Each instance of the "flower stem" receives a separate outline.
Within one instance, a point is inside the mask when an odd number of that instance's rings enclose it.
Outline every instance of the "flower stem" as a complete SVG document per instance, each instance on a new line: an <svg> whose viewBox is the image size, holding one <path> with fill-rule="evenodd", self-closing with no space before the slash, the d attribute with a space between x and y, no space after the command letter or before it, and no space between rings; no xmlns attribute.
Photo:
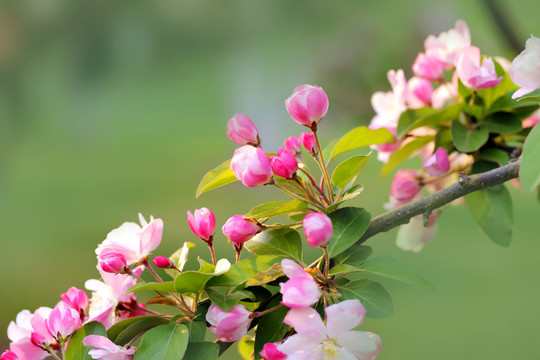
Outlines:
<svg viewBox="0 0 540 360"><path fill-rule="evenodd" d="M145 266L158 282L163 282L163 281L159 275L153 270L149 263L147 259L145 259L143 263Z"/></svg>
<svg viewBox="0 0 540 360"><path fill-rule="evenodd" d="M318 154L317 161L322 172L328 189L329 194L328 195L331 202L333 203L334 198L333 195L332 187L329 176L325 161L324 160L322 150L318 136L316 130L312 130L312 132L316 141L318 152Z"/></svg>

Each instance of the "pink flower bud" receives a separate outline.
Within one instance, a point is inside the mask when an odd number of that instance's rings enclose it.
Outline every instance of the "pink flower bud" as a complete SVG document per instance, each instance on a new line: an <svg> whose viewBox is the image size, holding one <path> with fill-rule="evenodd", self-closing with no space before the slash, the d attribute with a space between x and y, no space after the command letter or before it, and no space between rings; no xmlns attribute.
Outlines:
<svg viewBox="0 0 540 360"><path fill-rule="evenodd" d="M244 219L242 215L235 215L227 220L227 222L223 225L222 230L223 234L230 239L231 242L236 245L240 245L251 238L261 230L261 227L255 221L249 220Z"/></svg>
<svg viewBox="0 0 540 360"><path fill-rule="evenodd" d="M288 151L284 148L280 148L278 151L278 156L270 159L272 169L275 175L288 179L292 179L296 173L298 169L298 164L296 158Z"/></svg>
<svg viewBox="0 0 540 360"><path fill-rule="evenodd" d="M79 313L64 302L60 302L51 312L47 320L47 327L50 334L61 343L64 340L78 329L82 325Z"/></svg>
<svg viewBox="0 0 540 360"><path fill-rule="evenodd" d="M304 233L307 239L309 245L313 247L318 247L326 245L332 236L333 232L333 228L332 223L330 219L327 215L320 213L310 213L304 217L303 221L303 225Z"/></svg>
<svg viewBox="0 0 540 360"><path fill-rule="evenodd" d="M6 350L1 356L0 354L0 360L19 360L17 354L10 350Z"/></svg>
<svg viewBox="0 0 540 360"><path fill-rule="evenodd" d="M88 353L93 359L112 360L131 360L131 355L135 354L135 348L126 349L126 348L119 346L115 344L105 336L95 335L88 335L82 341L84 345L95 348L89 351Z"/></svg>
<svg viewBox="0 0 540 360"><path fill-rule="evenodd" d="M540 110L537 110L531 115L527 118L522 121L522 127L525 128L534 127L540 120Z"/></svg>
<svg viewBox="0 0 540 360"><path fill-rule="evenodd" d="M417 77L413 77L408 81L407 88L407 98L406 98L409 108L414 109L423 107L430 106L433 91L433 87L430 81Z"/></svg>
<svg viewBox="0 0 540 360"><path fill-rule="evenodd" d="M283 259L281 263L282 268L285 274L290 278L286 283L280 283L280 292L282 295L282 304L291 308L302 308L314 305L321 298L321 291L319 287L312 277L299 265L293 261L288 259Z"/></svg>
<svg viewBox="0 0 540 360"><path fill-rule="evenodd" d="M467 46L460 50L457 55L455 61L456 71L461 82L467 87L473 89L478 89L489 88L498 85L501 81L503 76L497 77L493 60L490 58L486 58L480 63L481 58L479 48L472 46Z"/></svg>
<svg viewBox="0 0 540 360"><path fill-rule="evenodd" d="M441 61L435 57L427 54L419 53L412 67L413 73L417 76L424 79L435 81L441 81L443 78L443 74L445 63Z"/></svg>
<svg viewBox="0 0 540 360"><path fill-rule="evenodd" d="M277 344L275 343L266 343L263 348L263 350L259 353L263 359L264 360L283 360L287 358L287 355L283 353L277 349Z"/></svg>
<svg viewBox="0 0 540 360"><path fill-rule="evenodd" d="M59 297L69 306L74 309L81 314L86 314L89 304L89 300L88 296L85 291L79 289L75 287L70 287L68 291Z"/></svg>
<svg viewBox="0 0 540 360"><path fill-rule="evenodd" d="M208 242L212 239L215 229L215 217L212 211L208 209L203 207L203 208L195 210L193 216L190 211L187 211L188 223L193 233L197 236L203 240Z"/></svg>
<svg viewBox="0 0 540 360"><path fill-rule="evenodd" d="M230 311L224 311L212 303L210 306L206 315L206 320L211 324L210 329L212 332L216 333L218 340L225 342L232 342L240 339L247 333L251 318L250 319L251 312L242 305L240 304L235 305Z"/></svg>
<svg viewBox="0 0 540 360"><path fill-rule="evenodd" d="M448 158L447 151L443 148L438 148L434 153L425 160L422 166L425 168L427 173L432 176L440 176L445 174L449 171L450 167L450 163Z"/></svg>
<svg viewBox="0 0 540 360"><path fill-rule="evenodd" d="M512 98L515 99L540 88L540 39L533 36L526 41L526 47L512 62L509 74L513 82L521 88L513 94Z"/></svg>
<svg viewBox="0 0 540 360"><path fill-rule="evenodd" d="M317 144L313 133L302 133L300 136L300 140L303 146L308 152L310 154L313 156L317 156Z"/></svg>
<svg viewBox="0 0 540 360"><path fill-rule="evenodd" d="M291 136L284 141L285 148L293 155L297 155L301 153L300 143L300 139L298 137L292 136Z"/></svg>
<svg viewBox="0 0 540 360"><path fill-rule="evenodd" d="M267 184L272 181L272 170L269 159L264 151L259 147L255 148L255 147L246 145L235 150L230 166L237 179L241 181L246 186L251 187L255 187Z"/></svg>
<svg viewBox="0 0 540 360"><path fill-rule="evenodd" d="M167 258L162 256L156 256L153 260L154 265L159 268L165 268L163 269L170 268L171 268L175 266L170 259Z"/></svg>
<svg viewBox="0 0 540 360"><path fill-rule="evenodd" d="M403 170L398 170L393 180L391 187L390 195L394 198L400 202L407 202L411 201L414 197L420 190L420 186L418 180L419 175L413 170L407 169L401 169Z"/></svg>
<svg viewBox="0 0 540 360"><path fill-rule="evenodd" d="M122 254L116 253L106 253L108 254L103 254L99 256L98 266L105 272L112 273L124 273L127 267L125 258Z"/></svg>
<svg viewBox="0 0 540 360"><path fill-rule="evenodd" d="M285 101L285 105L291 117L300 124L311 128L315 123L315 125L324 117L327 112L329 104L327 95L321 87L310 85L302 85L295 88L292 95Z"/></svg>
<svg viewBox="0 0 540 360"><path fill-rule="evenodd" d="M239 145L248 145L259 146L260 140L258 131L256 127L249 117L243 114L237 113L228 121L227 128L227 136L234 142Z"/></svg>
<svg viewBox="0 0 540 360"><path fill-rule="evenodd" d="M42 349L44 349L50 345L50 344L43 335L40 334L36 332L31 332L30 341L33 345Z"/></svg>

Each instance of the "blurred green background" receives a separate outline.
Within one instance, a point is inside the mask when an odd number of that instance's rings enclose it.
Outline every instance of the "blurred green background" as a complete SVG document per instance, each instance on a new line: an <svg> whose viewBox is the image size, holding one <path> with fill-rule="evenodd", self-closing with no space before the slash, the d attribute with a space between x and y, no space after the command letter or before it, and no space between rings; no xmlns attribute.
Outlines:
<svg viewBox="0 0 540 360"><path fill-rule="evenodd" d="M492 1L272 1L129 1L7 0L0 2L0 224L2 243L0 270L0 329L4 329L20 310L54 305L69 286L83 287L86 279L97 277L94 250L108 232L125 221L136 221L138 212L164 219L164 239L156 254L169 255L185 241L197 241L187 226L186 211L206 206L215 211L219 227L229 217L277 195L272 189L252 190L235 184L194 199L195 188L205 172L231 156L235 146L225 136L226 121L236 112L246 113L258 125L266 151L276 151L286 137L304 131L288 117L283 102L298 84L320 84L330 96L330 111L321 126L325 142L355 126L367 124L373 115L369 100L374 91L390 89L385 76L388 69L404 68L409 78L410 67L428 34L450 29L458 18L466 20L474 42L485 54L514 57L516 53L504 27L487 8ZM437 295L386 281L395 303L395 315L385 320L367 320L361 329L374 331L382 337L384 349L379 359L539 359L537 340L540 306L538 221L540 212L539 204L519 191L513 190L516 228L512 245L506 249L494 245L477 228L464 207L447 209L439 221L441 234L419 254L404 253L394 246L395 230L369 240L375 254L402 258L423 273L438 289ZM498 1L498 5L522 49L529 34L540 35L537 0ZM378 215L387 200L391 178L379 178L380 164L373 158L361 177L366 191L354 203ZM233 252L219 233L216 240L219 253L233 258ZM191 257L191 267L197 255L208 255L200 242ZM8 346L7 336L0 336L0 352ZM230 349L227 359L239 357Z"/></svg>

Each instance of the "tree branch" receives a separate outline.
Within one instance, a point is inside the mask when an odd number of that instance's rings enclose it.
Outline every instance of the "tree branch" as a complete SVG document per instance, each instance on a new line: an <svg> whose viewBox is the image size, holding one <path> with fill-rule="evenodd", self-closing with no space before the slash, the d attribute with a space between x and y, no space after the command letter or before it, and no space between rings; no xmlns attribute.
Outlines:
<svg viewBox="0 0 540 360"><path fill-rule="evenodd" d="M411 218L418 215L431 213L434 210L472 192L502 184L505 182L518 177L520 161L516 161L487 172L469 176L465 175L460 176L459 182L445 189L421 199L380 215L373 218L367 230L356 243L360 244L376 234L388 231L400 225L408 223Z"/></svg>

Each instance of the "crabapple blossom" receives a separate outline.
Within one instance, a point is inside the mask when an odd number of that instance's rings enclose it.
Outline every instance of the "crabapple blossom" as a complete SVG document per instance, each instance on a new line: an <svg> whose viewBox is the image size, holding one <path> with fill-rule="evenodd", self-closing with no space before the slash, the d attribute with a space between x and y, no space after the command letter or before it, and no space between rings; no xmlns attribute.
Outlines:
<svg viewBox="0 0 540 360"><path fill-rule="evenodd" d="M329 306L325 309L326 319L326 327L316 309L308 307L300 309L291 309L287 314L284 320L286 324L294 327L296 334L289 337L281 344L277 346L277 349L287 355L287 359L301 360L316 359L332 359L336 360L347 359L374 360L382 350L380 336L370 332L352 330L363 322L366 311L358 299L354 300L348 300Z"/></svg>
<svg viewBox="0 0 540 360"><path fill-rule="evenodd" d="M70 307L62 301L60 301L51 312L47 320L47 327L50 334L61 343L70 335L78 329L82 325L79 313L74 309Z"/></svg>
<svg viewBox="0 0 540 360"><path fill-rule="evenodd" d="M272 169L275 175L288 179L292 179L296 173L298 169L298 163L294 155L291 154L287 149L283 148L279 148L278 152L278 156L271 157L270 160Z"/></svg>
<svg viewBox="0 0 540 360"><path fill-rule="evenodd" d="M222 230L223 234L235 245L241 245L252 237L261 230L261 228L256 221L247 220L241 215L235 215L227 220L227 222L223 225Z"/></svg>
<svg viewBox="0 0 540 360"><path fill-rule="evenodd" d="M274 343L267 343L263 346L263 350L259 353L264 360L283 360L287 358L287 355L283 353L277 349L278 344Z"/></svg>
<svg viewBox="0 0 540 360"><path fill-rule="evenodd" d="M412 200L415 196L420 190L420 186L418 182L419 175L416 171L409 169L402 169L398 170L393 180L391 187L390 196L402 203L406 203Z"/></svg>
<svg viewBox="0 0 540 360"><path fill-rule="evenodd" d="M235 305L230 311L222 311L219 307L212 303L209 308L206 315L206 320L211 324L210 329L212 332L216 333L218 340L225 342L232 342L240 339L247 333L249 325L251 321L251 312L242 305L240 304Z"/></svg>
<svg viewBox="0 0 540 360"><path fill-rule="evenodd" d="M203 240L207 242L211 240L213 236L215 229L215 217L212 211L204 207L195 210L193 215L190 211L187 211L188 224L194 234Z"/></svg>
<svg viewBox="0 0 540 360"><path fill-rule="evenodd" d="M75 287L70 287L68 291L60 295L60 298L69 306L74 309L80 314L82 318L87 311L89 304L89 300L88 296L85 291L82 290Z"/></svg>
<svg viewBox="0 0 540 360"><path fill-rule="evenodd" d="M234 142L239 145L246 145L259 146L260 142L259 133L256 127L249 117L243 114L237 113L228 121L227 128L227 136Z"/></svg>
<svg viewBox="0 0 540 360"><path fill-rule="evenodd" d="M41 321L42 324L38 324L38 319L47 319L48 314L52 309L43 307L36 310L33 315L29 310L23 310L17 314L15 322L11 321L8 327L7 332L8 337L11 342L10 346L10 350L17 355L20 360L40 360L47 357L48 353L31 343L31 339L32 333L35 331L31 321L35 318L34 322L42 332L43 330L53 343L54 341L48 333L44 324L44 320Z"/></svg>
<svg viewBox="0 0 540 360"><path fill-rule="evenodd" d="M320 213L310 213L304 217L303 221L303 225L304 233L308 242L309 246L316 247L325 246L331 238L333 233L333 229L332 222L328 216L324 214Z"/></svg>
<svg viewBox="0 0 540 360"><path fill-rule="evenodd" d="M10 350L6 350L6 351L0 355L0 360L19 360L19 358L17 355L17 354Z"/></svg>
<svg viewBox="0 0 540 360"><path fill-rule="evenodd" d="M408 107L412 109L428 106L431 104L431 99L433 91L433 87L430 81L417 77L412 77L407 84L407 95L406 99Z"/></svg>
<svg viewBox="0 0 540 360"><path fill-rule="evenodd" d="M432 240L434 239L438 232L438 224L436 224L437 214L432 213L429 217L428 225L424 226L423 215L416 216L410 219L409 223L401 226L398 231L396 241L396 246L403 250L408 251L417 252L421 251L424 246Z"/></svg>
<svg viewBox="0 0 540 360"><path fill-rule="evenodd" d="M439 34L439 36L429 35L425 41L424 46L426 54L434 57L445 63L446 68L452 68L454 65L454 61L457 53L463 48L471 44L471 39L469 30L467 24L461 20L456 21L455 28Z"/></svg>
<svg viewBox="0 0 540 360"><path fill-rule="evenodd" d="M415 60L412 69L414 74L419 77L423 79L434 81L439 81L443 80L443 72L446 64L440 60L436 57L428 54L420 53Z"/></svg>
<svg viewBox="0 0 540 360"><path fill-rule="evenodd" d="M301 153L300 142L300 137L291 136L285 140L284 143L285 148L293 155L296 156L300 154Z"/></svg>
<svg viewBox="0 0 540 360"><path fill-rule="evenodd" d="M422 165L425 169L428 174L432 176L440 176L445 174L449 171L450 167L450 163L448 157L447 151L443 148L438 148L435 152L424 161Z"/></svg>
<svg viewBox="0 0 540 360"><path fill-rule="evenodd" d="M317 145L314 134L305 132L300 134L300 140L303 146L308 152L310 155L315 156L317 155Z"/></svg>
<svg viewBox="0 0 540 360"><path fill-rule="evenodd" d="M88 335L82 341L85 346L96 348L89 351L88 353L93 359L100 360L130 360L132 355L135 353L135 348L131 348L127 349L115 344L105 336L93 335Z"/></svg>
<svg viewBox="0 0 540 360"><path fill-rule="evenodd" d="M312 277L299 265L293 261L288 259L283 259L281 265L284 273L290 278L286 283L280 283L280 292L282 295L282 304L291 308L301 308L311 306L318 302L321 296L321 291L319 287Z"/></svg>
<svg viewBox="0 0 540 360"><path fill-rule="evenodd" d="M288 112L293 119L300 124L311 128L315 125L326 115L329 105L328 97L322 88L314 85L302 85L295 88L292 95L287 99L285 101L285 105Z"/></svg>
<svg viewBox="0 0 540 360"><path fill-rule="evenodd" d="M118 253L104 253L99 256L98 266L104 271L112 274L120 273L124 273L127 269L126 259L122 254Z"/></svg>
<svg viewBox="0 0 540 360"><path fill-rule="evenodd" d="M272 182L272 170L269 159L264 151L259 147L256 148L252 146L247 145L236 149L231 160L230 167L236 178L242 182L246 186L251 187L255 187L267 184Z"/></svg>
<svg viewBox="0 0 540 360"><path fill-rule="evenodd" d="M521 88L515 92L512 96L513 99L520 97L540 88L540 38L532 36L526 41L526 47L512 62L509 75L513 82Z"/></svg>
<svg viewBox="0 0 540 360"><path fill-rule="evenodd" d="M536 111L528 117L522 121L522 126L523 128L534 127L540 120L540 110L538 110Z"/></svg>
<svg viewBox="0 0 540 360"><path fill-rule="evenodd" d="M161 256L156 256L153 260L154 265L159 268L171 268L175 266L172 261L168 258Z"/></svg>
<svg viewBox="0 0 540 360"><path fill-rule="evenodd" d="M467 46L460 50L456 56L455 62L456 72L462 83L467 87L475 90L480 89L489 88L498 85L502 80L502 76L498 77L495 68L493 59L489 58L484 58L480 64L481 57L479 48L472 46Z"/></svg>

